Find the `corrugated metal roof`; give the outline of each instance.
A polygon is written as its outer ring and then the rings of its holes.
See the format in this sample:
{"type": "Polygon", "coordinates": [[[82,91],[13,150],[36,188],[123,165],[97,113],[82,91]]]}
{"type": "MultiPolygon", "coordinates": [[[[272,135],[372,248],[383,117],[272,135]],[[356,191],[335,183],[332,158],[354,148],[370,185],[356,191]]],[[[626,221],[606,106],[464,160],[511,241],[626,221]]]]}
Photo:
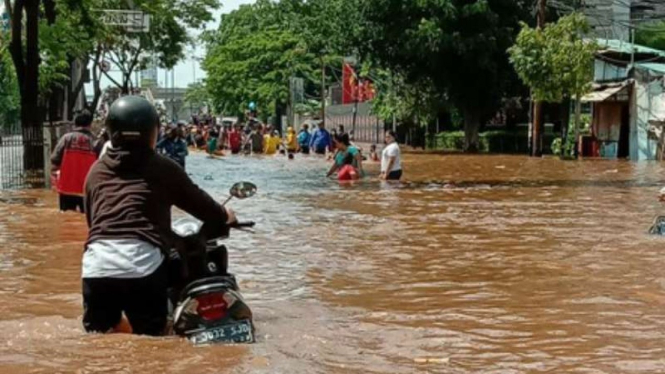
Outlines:
{"type": "Polygon", "coordinates": [[[656,56],[665,57],[665,51],[660,50],[651,48],[637,44],[632,44],[621,40],[611,39],[595,39],[600,48],[600,52],[615,52],[627,54],[631,54],[634,45],[635,53],[640,54],[650,54],[656,56]]]}
{"type": "Polygon", "coordinates": [[[635,63],[638,68],[646,69],[656,73],[665,74],[665,64],[661,63],[635,63]]]}
{"type": "Polygon", "coordinates": [[[581,98],[581,102],[601,102],[609,99],[613,96],[620,92],[630,84],[632,80],[627,80],[623,82],[605,85],[596,85],[593,91],[587,94],[581,98]]]}

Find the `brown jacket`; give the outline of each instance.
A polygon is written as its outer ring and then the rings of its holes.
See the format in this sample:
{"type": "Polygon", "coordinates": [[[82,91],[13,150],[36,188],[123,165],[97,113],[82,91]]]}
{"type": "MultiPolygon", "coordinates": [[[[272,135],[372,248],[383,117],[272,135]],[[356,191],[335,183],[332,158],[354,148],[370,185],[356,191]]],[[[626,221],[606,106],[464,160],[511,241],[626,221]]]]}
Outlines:
{"type": "Polygon", "coordinates": [[[215,200],[193,183],[184,170],[174,162],[150,150],[135,151],[131,152],[111,148],[92,168],[86,181],[85,192],[85,201],[87,221],[89,228],[88,243],[101,239],[136,239],[148,242],[166,251],[172,246],[171,215],[171,207],[175,206],[190,214],[204,223],[202,230],[208,238],[214,238],[223,234],[227,228],[226,223],[228,218],[225,210],[215,200]]]}

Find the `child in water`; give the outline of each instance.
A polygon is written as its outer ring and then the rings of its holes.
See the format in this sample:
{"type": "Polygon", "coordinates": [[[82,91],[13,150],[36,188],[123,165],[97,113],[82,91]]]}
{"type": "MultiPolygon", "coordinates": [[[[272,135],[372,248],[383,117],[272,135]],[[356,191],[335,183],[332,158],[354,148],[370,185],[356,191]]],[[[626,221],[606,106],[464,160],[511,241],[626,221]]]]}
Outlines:
{"type": "Polygon", "coordinates": [[[370,146],[370,151],[369,155],[370,161],[374,162],[378,162],[379,160],[378,154],[376,150],[376,145],[374,144],[370,146]]]}

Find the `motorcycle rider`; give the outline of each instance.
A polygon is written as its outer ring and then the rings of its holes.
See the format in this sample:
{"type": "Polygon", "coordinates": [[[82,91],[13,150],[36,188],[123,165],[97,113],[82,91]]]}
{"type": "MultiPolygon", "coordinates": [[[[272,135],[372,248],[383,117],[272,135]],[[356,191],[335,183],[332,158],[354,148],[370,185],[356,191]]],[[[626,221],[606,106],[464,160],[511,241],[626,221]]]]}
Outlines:
{"type": "Polygon", "coordinates": [[[172,247],[171,208],[175,205],[203,222],[202,230],[209,237],[221,236],[236,219],[233,211],[223,207],[192,182],[184,170],[173,161],[155,152],[159,123],[158,113],[148,101],[138,96],[126,96],[117,100],[110,108],[106,122],[112,144],[105,155],[94,165],[87,178],[85,190],[86,217],[89,231],[82,262],[83,324],[86,331],[106,333],[116,331],[125,321],[122,316],[123,311],[134,333],[155,336],[164,334],[167,318],[167,250],[172,247]]]}

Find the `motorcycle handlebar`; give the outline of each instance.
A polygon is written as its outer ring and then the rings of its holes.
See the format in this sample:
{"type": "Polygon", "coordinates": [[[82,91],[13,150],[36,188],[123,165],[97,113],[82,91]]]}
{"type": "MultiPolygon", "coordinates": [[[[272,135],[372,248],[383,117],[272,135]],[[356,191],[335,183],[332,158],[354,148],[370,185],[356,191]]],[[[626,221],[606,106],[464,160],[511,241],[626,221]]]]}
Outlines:
{"type": "Polygon", "coordinates": [[[256,223],[252,221],[247,221],[249,222],[237,222],[233,224],[232,224],[228,227],[235,229],[250,228],[254,227],[256,223]]]}

